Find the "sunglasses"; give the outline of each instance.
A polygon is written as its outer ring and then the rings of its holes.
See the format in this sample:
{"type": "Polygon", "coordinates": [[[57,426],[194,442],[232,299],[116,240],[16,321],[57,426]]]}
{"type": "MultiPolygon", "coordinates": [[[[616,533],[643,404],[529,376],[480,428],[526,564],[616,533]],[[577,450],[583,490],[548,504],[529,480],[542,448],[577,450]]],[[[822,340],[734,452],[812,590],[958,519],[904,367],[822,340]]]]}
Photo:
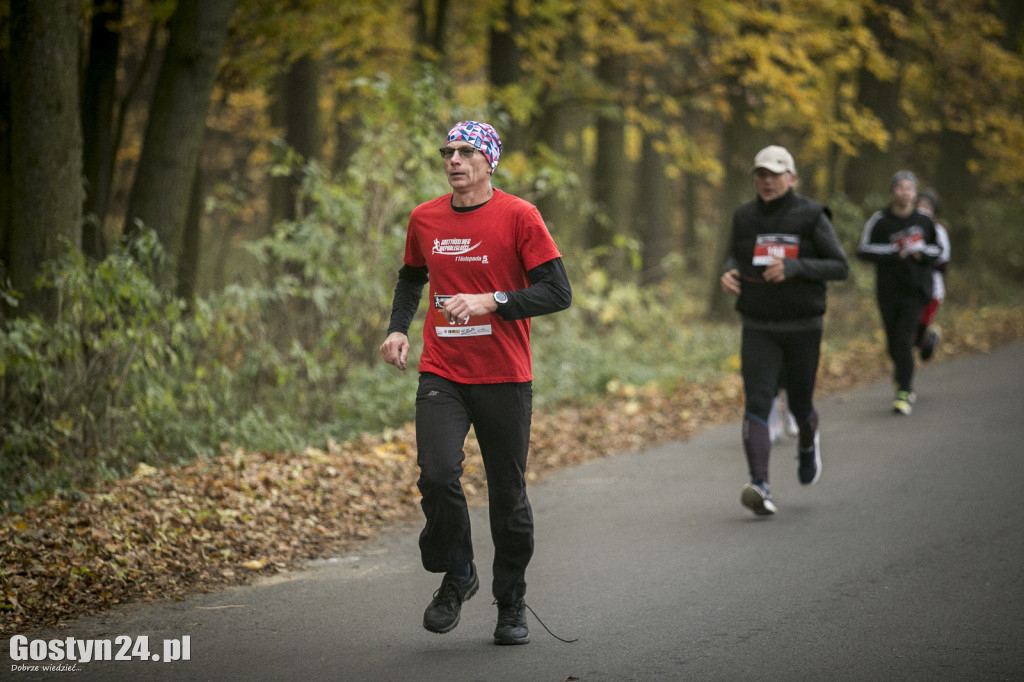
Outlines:
{"type": "Polygon", "coordinates": [[[441,156],[446,160],[452,159],[455,153],[458,152],[461,158],[467,160],[473,158],[475,154],[480,153],[482,154],[482,151],[474,147],[470,146],[454,148],[445,146],[439,149],[441,156]]]}

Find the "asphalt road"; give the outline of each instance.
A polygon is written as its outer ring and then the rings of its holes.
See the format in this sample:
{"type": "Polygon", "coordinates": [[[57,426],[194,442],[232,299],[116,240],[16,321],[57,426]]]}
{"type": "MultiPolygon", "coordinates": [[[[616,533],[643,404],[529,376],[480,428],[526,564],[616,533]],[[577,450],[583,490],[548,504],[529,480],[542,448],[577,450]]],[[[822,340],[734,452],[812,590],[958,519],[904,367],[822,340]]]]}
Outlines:
{"type": "Polygon", "coordinates": [[[558,642],[530,615],[531,644],[503,648],[490,643],[496,612],[489,594],[490,550],[483,508],[473,514],[483,589],[464,606],[461,625],[448,635],[432,635],[421,628],[421,614],[439,580],[419,568],[415,527],[396,527],[356,556],[341,557],[259,584],[176,603],[134,606],[80,621],[56,633],[35,633],[34,639],[149,637],[150,651],[166,655],[161,642],[189,637],[189,661],[77,663],[77,672],[37,674],[10,667],[42,663],[10,660],[10,641],[0,653],[2,679],[142,680],[448,680],[517,681],[730,680],[1024,680],[1024,343],[989,354],[926,366],[919,371],[916,412],[908,418],[889,413],[890,387],[884,382],[817,401],[822,418],[823,476],[816,485],[803,489],[796,480],[795,441],[786,438],[772,453],[772,490],[780,511],[775,517],[757,518],[738,503],[745,472],[738,424],[708,430],[685,442],[617,456],[560,472],[531,488],[537,527],[537,552],[528,574],[528,602],[555,633],[578,642],[558,642]]]}

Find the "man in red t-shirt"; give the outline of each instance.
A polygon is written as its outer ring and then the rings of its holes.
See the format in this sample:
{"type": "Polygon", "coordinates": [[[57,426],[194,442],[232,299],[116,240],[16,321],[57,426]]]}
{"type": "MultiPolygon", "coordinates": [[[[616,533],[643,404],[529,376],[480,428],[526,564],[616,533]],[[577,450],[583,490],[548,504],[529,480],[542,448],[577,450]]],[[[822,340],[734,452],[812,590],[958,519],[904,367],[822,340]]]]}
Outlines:
{"type": "Polygon", "coordinates": [[[404,371],[410,348],[407,332],[418,307],[424,285],[429,282],[429,308],[423,331],[424,346],[419,365],[420,378],[416,399],[416,430],[420,476],[418,480],[426,522],[419,541],[424,568],[445,575],[424,614],[424,628],[435,633],[449,632],[459,623],[461,606],[480,587],[472,547],[468,506],[460,483],[464,458],[463,446],[470,426],[475,430],[487,476],[491,533],[495,545],[492,591],[499,607],[494,639],[497,644],[525,644],[529,639],[525,618],[525,570],[533,554],[533,521],[525,480],[532,410],[532,364],[529,338],[530,318],[568,308],[572,293],[559,252],[535,206],[490,185],[503,146],[494,128],[484,122],[464,121],[452,127],[440,152],[452,192],[414,208],[409,221],[404,261],[398,276],[388,334],[380,349],[384,360],[404,371]]]}

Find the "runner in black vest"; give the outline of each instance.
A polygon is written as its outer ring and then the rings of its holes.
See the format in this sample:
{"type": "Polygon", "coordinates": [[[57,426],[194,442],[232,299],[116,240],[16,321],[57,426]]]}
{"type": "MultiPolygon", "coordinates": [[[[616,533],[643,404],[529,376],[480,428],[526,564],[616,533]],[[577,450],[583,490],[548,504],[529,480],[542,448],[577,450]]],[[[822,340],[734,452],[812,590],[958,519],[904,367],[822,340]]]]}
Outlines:
{"type": "Polygon", "coordinates": [[[751,481],[742,489],[741,502],[759,515],[769,515],[777,510],[768,488],[771,440],[767,421],[781,373],[785,373],[788,405],[799,425],[798,478],[805,486],[816,482],[822,472],[818,414],[812,403],[826,308],[826,281],[846,279],[849,264],[833,229],[828,208],[795,193],[796,173],[792,155],[782,147],[772,145],[758,152],[752,169],[757,199],[739,207],[734,214],[729,254],[721,285],[725,292],[738,295],[736,309],[741,313],[743,323],[741,357],[745,396],[743,440],[751,481]]]}

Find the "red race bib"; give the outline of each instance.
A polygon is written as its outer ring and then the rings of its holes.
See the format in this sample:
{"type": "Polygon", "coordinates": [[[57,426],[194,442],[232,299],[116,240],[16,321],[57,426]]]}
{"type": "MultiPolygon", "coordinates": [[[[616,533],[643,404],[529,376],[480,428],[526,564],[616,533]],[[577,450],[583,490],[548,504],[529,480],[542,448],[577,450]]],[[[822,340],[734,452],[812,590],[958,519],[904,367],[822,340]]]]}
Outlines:
{"type": "Polygon", "coordinates": [[[798,257],[799,251],[799,236],[790,234],[763,234],[757,236],[752,264],[756,266],[768,266],[776,259],[794,259],[798,257]]]}

